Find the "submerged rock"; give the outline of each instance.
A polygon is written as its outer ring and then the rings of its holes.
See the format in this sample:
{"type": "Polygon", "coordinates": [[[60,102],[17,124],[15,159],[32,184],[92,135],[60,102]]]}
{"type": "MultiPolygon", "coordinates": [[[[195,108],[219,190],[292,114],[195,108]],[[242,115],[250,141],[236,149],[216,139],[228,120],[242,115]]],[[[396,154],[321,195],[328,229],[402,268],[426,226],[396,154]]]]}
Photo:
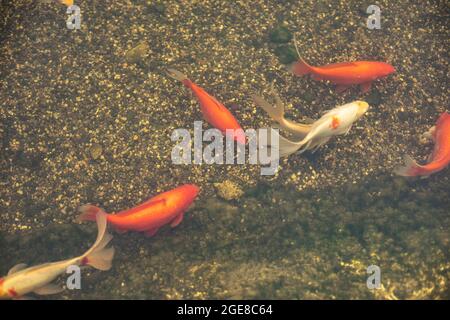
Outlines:
{"type": "Polygon", "coordinates": [[[240,187],[237,184],[230,180],[226,180],[220,183],[214,183],[214,187],[216,188],[218,195],[222,198],[226,200],[231,200],[240,198],[243,194],[244,193],[240,187]]]}
{"type": "Polygon", "coordinates": [[[135,47],[129,50],[125,53],[125,60],[130,63],[135,63],[140,62],[146,58],[148,56],[149,52],[149,46],[147,42],[146,41],[142,41],[135,47]]]}
{"type": "Polygon", "coordinates": [[[94,143],[89,150],[91,155],[92,159],[97,160],[102,154],[103,153],[103,149],[101,145],[96,143],[94,143]]]}
{"type": "Polygon", "coordinates": [[[274,43],[286,43],[290,41],[293,37],[291,32],[289,31],[287,27],[283,26],[279,26],[275,28],[270,32],[269,37],[270,41],[274,43]]]}
{"type": "Polygon", "coordinates": [[[292,63],[296,61],[298,57],[295,48],[293,47],[294,46],[284,45],[275,49],[275,54],[278,58],[280,62],[281,63],[286,65],[292,63]]]}

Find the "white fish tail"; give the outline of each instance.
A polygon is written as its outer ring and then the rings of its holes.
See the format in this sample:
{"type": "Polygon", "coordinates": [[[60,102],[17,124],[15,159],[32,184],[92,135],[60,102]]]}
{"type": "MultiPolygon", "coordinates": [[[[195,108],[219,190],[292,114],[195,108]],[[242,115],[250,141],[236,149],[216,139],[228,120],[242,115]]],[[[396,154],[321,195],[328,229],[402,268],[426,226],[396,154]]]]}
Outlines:
{"type": "Polygon", "coordinates": [[[419,175],[419,173],[421,166],[416,163],[409,155],[405,155],[403,160],[405,165],[396,167],[393,172],[397,175],[404,176],[414,176],[419,175]]]}
{"type": "Polygon", "coordinates": [[[252,95],[252,98],[255,104],[259,106],[274,120],[278,122],[282,121],[284,114],[284,109],[283,105],[279,105],[275,106],[272,105],[261,97],[257,95],[252,95]]]}
{"type": "Polygon", "coordinates": [[[181,81],[188,79],[188,77],[186,75],[175,69],[168,68],[167,71],[167,75],[176,80],[181,81]]]}
{"type": "Polygon", "coordinates": [[[98,233],[96,241],[88,251],[80,257],[82,265],[89,265],[97,269],[102,270],[109,270],[111,267],[114,254],[114,249],[112,246],[107,248],[106,247],[113,237],[106,231],[107,225],[107,214],[102,211],[98,211],[96,214],[96,220],[98,229],[98,233]]]}
{"type": "Polygon", "coordinates": [[[308,147],[311,141],[303,140],[299,142],[295,142],[287,139],[281,136],[279,136],[279,156],[281,157],[288,156],[296,152],[301,148],[303,147],[303,148],[300,153],[304,152],[308,147]]]}

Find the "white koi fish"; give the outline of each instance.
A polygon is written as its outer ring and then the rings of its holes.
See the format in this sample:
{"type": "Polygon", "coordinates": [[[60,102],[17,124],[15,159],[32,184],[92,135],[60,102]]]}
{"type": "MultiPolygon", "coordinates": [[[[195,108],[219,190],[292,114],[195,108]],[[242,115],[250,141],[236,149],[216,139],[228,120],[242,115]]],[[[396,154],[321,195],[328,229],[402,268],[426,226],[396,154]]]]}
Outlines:
{"type": "Polygon", "coordinates": [[[323,145],[333,136],[344,134],[349,132],[354,122],[360,118],[367,110],[369,106],[365,101],[356,101],[340,106],[328,111],[318,120],[313,123],[310,130],[302,140],[295,142],[296,141],[291,141],[279,135],[279,157],[287,156],[300,150],[301,153],[307,150],[316,149],[323,145]]]}
{"type": "Polygon", "coordinates": [[[7,298],[17,299],[22,297],[26,294],[32,292],[41,295],[57,294],[65,289],[51,283],[55,279],[60,275],[66,272],[67,268],[72,265],[84,266],[88,265],[100,270],[110,270],[111,264],[114,254],[114,247],[105,248],[112,238],[106,231],[107,222],[105,213],[99,212],[96,217],[98,229],[97,239],[91,248],[84,254],[78,257],[57,262],[43,264],[27,268],[25,264],[21,263],[11,268],[7,276],[0,278],[0,299],[9,299],[7,298]]]}

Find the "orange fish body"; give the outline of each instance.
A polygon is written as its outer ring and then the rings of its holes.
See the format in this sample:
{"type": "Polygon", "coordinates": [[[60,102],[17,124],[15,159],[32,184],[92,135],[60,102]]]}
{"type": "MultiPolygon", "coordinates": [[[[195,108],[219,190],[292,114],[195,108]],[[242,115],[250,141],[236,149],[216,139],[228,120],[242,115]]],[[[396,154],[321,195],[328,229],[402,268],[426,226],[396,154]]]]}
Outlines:
{"type": "MultiPolygon", "coordinates": [[[[198,195],[199,189],[196,185],[186,184],[169,191],[160,194],[133,208],[116,213],[107,215],[107,220],[118,232],[133,231],[143,232],[148,236],[152,236],[157,232],[160,227],[170,223],[171,227],[176,227],[182,221],[184,213],[192,203],[198,195]]],[[[78,219],[82,221],[88,220],[95,220],[95,214],[101,209],[92,205],[85,205],[80,208],[81,214],[78,219]]]]}
{"type": "Polygon", "coordinates": [[[168,74],[175,79],[181,81],[185,86],[191,90],[196,97],[200,105],[202,113],[206,121],[214,127],[220,130],[225,135],[227,130],[233,130],[233,133],[229,135],[236,141],[242,144],[246,144],[246,137],[239,123],[229,110],[215,98],[209,94],[202,88],[194,83],[183,74],[178,71],[173,69],[169,69],[168,74]]]}
{"type": "Polygon", "coordinates": [[[432,129],[432,140],[434,140],[435,144],[433,152],[430,158],[430,162],[425,165],[418,165],[411,157],[407,156],[405,158],[405,165],[396,169],[394,172],[399,175],[406,176],[428,176],[441,170],[448,166],[450,162],[450,114],[444,111],[440,116],[436,124],[432,129]]]}
{"type": "Polygon", "coordinates": [[[318,80],[326,80],[338,85],[337,89],[340,93],[352,85],[360,85],[363,93],[370,91],[371,84],[374,80],[385,77],[394,72],[395,72],[394,67],[387,63],[374,61],[361,61],[342,63],[338,63],[317,67],[309,66],[301,57],[300,60],[292,65],[291,69],[294,74],[298,76],[309,74],[311,74],[313,79],[318,80]]]}
{"type": "Polygon", "coordinates": [[[59,2],[66,5],[66,6],[70,6],[73,5],[74,1],[72,0],[59,0],[59,2]]]}

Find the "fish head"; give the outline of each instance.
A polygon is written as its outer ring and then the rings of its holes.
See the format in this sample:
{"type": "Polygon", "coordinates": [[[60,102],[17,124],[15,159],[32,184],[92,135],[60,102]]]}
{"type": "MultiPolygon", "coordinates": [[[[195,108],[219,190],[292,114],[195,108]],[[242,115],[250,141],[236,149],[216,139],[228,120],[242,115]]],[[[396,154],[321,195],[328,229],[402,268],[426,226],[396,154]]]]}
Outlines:
{"type": "Polygon", "coordinates": [[[366,113],[369,107],[369,105],[368,103],[364,101],[358,101],[360,100],[354,102],[357,108],[357,112],[356,115],[357,119],[358,119],[366,113]]]}
{"type": "Polygon", "coordinates": [[[197,196],[200,190],[198,186],[193,184],[187,184],[181,187],[185,190],[183,190],[183,193],[189,201],[187,202],[192,202],[197,196]]]}
{"type": "Polygon", "coordinates": [[[385,77],[395,72],[396,71],[394,67],[392,65],[383,62],[379,64],[378,72],[379,71],[381,77],[385,77]]]}

